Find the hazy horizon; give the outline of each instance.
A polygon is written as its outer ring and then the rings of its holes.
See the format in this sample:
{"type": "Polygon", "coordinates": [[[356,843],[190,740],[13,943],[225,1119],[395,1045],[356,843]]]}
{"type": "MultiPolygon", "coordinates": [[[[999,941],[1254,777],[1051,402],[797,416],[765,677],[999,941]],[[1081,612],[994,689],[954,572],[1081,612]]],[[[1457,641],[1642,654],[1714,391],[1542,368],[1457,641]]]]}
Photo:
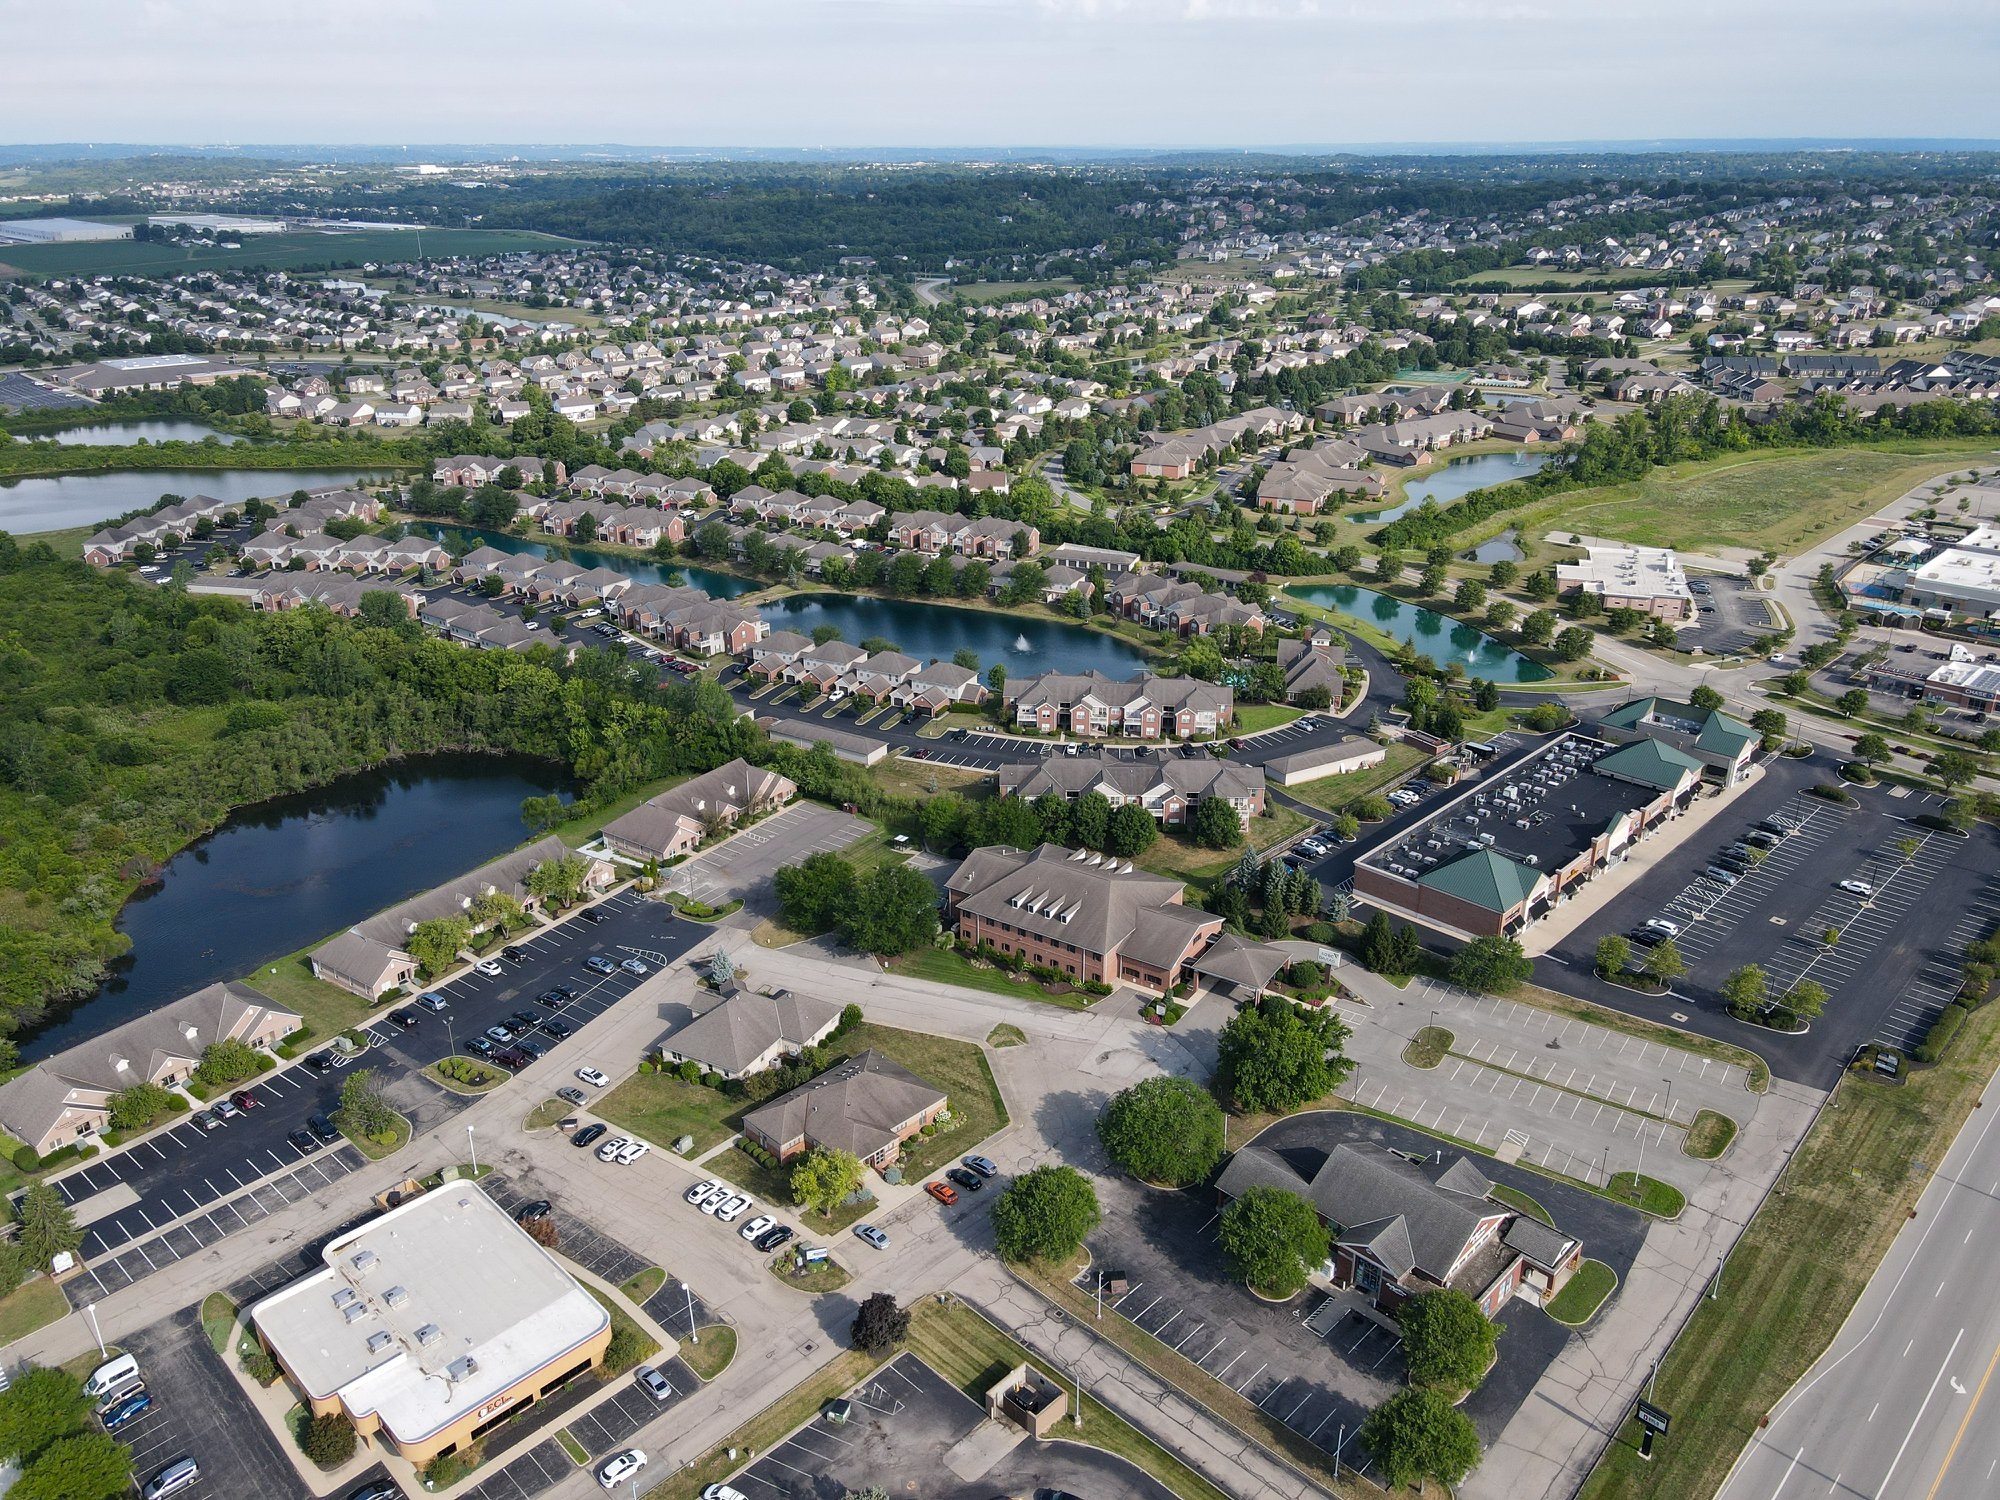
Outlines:
{"type": "Polygon", "coordinates": [[[1504,138],[1522,150],[1613,149],[1613,143],[1935,141],[1937,130],[1909,135],[1912,90],[1972,143],[2000,139],[2000,29],[1986,0],[1911,0],[1888,15],[1875,0],[1691,0],[1667,14],[1629,0],[1404,0],[1393,8],[1347,0],[737,0],[728,6],[581,0],[559,13],[518,0],[493,0],[475,13],[421,0],[358,0],[319,12],[219,0],[73,0],[61,7],[0,0],[11,56],[0,138],[25,144],[107,142],[159,146],[346,142],[356,148],[459,141],[577,147],[658,139],[657,151],[1141,150],[1275,154],[1466,148],[1504,138]]]}

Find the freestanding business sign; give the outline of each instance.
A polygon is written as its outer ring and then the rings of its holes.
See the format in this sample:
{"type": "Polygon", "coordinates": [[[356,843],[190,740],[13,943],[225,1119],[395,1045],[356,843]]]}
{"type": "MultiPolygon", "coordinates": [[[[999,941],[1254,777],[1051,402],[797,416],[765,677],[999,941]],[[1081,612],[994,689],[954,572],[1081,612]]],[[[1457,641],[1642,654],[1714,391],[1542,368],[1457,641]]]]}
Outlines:
{"type": "Polygon", "coordinates": [[[1639,1399],[1636,1404],[1635,1416],[1643,1430],[1639,1457],[1650,1460],[1655,1435],[1663,1437],[1669,1432],[1671,1418],[1669,1413],[1644,1399],[1639,1399]]]}

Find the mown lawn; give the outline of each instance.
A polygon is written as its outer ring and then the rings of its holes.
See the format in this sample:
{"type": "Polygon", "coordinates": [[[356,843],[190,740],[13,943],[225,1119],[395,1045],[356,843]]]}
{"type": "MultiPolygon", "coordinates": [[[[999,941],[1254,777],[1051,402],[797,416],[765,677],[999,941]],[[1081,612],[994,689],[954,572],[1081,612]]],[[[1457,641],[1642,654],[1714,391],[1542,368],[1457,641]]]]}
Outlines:
{"type": "Polygon", "coordinates": [[[5,1346],[67,1315],[70,1310],[66,1297],[58,1286],[45,1276],[37,1275],[0,1300],[0,1346],[5,1346]]]}
{"type": "Polygon", "coordinates": [[[999,969],[978,967],[954,950],[925,949],[890,960],[890,971],[933,982],[975,989],[1069,1009],[1088,1009],[1094,998],[1082,993],[1047,994],[1034,980],[1013,979],[999,969]]]}
{"type": "Polygon", "coordinates": [[[1386,757],[1380,765],[1281,789],[1285,794],[1329,812],[1341,811],[1360,798],[1398,781],[1429,758],[1416,747],[1398,741],[1386,746],[1386,757]]]}
{"type": "Polygon", "coordinates": [[[1960,1130],[2000,1056],[2000,1005],[1977,1011],[1940,1067],[1914,1072],[1900,1088],[1853,1076],[1840,1083],[1838,1105],[1823,1112],[1728,1259],[1717,1298],[1705,1298],[1659,1368],[1657,1404],[1675,1414],[1673,1439],[1657,1448],[1650,1463],[1639,1459],[1637,1425],[1629,1422],[1581,1491],[1584,1500],[1645,1500],[1713,1494],[1764,1416],[1826,1349],[1909,1215],[1930,1174],[1912,1164],[1939,1162],[1960,1130]]]}
{"type": "Polygon", "coordinates": [[[1239,736],[1261,732],[1287,724],[1300,717],[1303,711],[1280,704],[1238,704],[1234,710],[1235,731],[1239,736]]]}
{"type": "Polygon", "coordinates": [[[700,1084],[690,1084],[669,1073],[635,1073],[596,1103],[594,1112],[602,1118],[665,1149],[682,1134],[693,1135],[696,1144],[690,1156],[698,1155],[736,1134],[748,1104],[700,1084]]]}
{"type": "MultiPolygon", "coordinates": [[[[1180,880],[1204,890],[1218,877],[1235,869],[1241,859],[1242,844],[1226,850],[1212,850],[1197,845],[1179,833],[1165,831],[1135,862],[1142,868],[1180,880]]],[[[1306,829],[1309,819],[1294,809],[1271,802],[1266,813],[1250,821],[1249,843],[1261,852],[1306,829]]]]}

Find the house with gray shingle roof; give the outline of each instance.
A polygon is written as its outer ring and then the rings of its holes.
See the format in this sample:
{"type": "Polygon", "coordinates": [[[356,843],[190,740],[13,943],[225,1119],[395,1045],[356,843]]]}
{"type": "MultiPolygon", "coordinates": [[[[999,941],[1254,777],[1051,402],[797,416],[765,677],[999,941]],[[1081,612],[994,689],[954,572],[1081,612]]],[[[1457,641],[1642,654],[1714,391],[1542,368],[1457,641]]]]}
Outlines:
{"type": "Polygon", "coordinates": [[[818,1077],[747,1114],[743,1122],[743,1133],[783,1163],[819,1145],[844,1150],[882,1171],[897,1162],[901,1144],[938,1119],[949,1106],[943,1091],[871,1049],[834,1066],[818,1077]]]}
{"type": "Polygon", "coordinates": [[[1522,1216],[1494,1197],[1495,1185],[1465,1156],[1440,1154],[1417,1161],[1376,1145],[1335,1144],[1310,1173],[1296,1165],[1296,1154],[1252,1145],[1236,1152],[1216,1183],[1217,1196],[1230,1201],[1253,1187],[1273,1187],[1305,1197],[1329,1227],[1333,1248],[1329,1262],[1314,1269],[1316,1278],[1333,1287],[1352,1287],[1387,1313],[1425,1291],[1452,1287],[1474,1298],[1490,1319],[1517,1293],[1540,1306],[1582,1262],[1581,1243],[1559,1229],[1533,1222],[1533,1231],[1514,1232],[1522,1216]]]}
{"type": "Polygon", "coordinates": [[[659,1051],[668,1063],[696,1062],[706,1071],[733,1080],[777,1066],[788,1057],[826,1039],[838,1025],[842,1006],[782,989],[771,995],[740,990],[661,1041],[659,1051]]]}

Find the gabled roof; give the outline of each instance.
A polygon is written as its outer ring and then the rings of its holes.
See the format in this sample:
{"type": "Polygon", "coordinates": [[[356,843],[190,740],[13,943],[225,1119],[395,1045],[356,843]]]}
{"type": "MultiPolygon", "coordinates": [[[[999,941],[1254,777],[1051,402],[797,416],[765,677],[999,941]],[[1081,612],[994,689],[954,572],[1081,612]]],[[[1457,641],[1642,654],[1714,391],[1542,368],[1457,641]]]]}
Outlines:
{"type": "Polygon", "coordinates": [[[946,1100],[944,1092],[871,1049],[834,1067],[814,1080],[783,1095],[745,1116],[744,1125],[773,1141],[786,1142],[802,1137],[813,1143],[842,1149],[866,1160],[895,1142],[897,1126],[946,1100]]]}
{"type": "Polygon", "coordinates": [[[1703,767],[1699,760],[1668,744],[1652,738],[1643,738],[1598,759],[1591,768],[1596,774],[1616,776],[1669,790],[1677,789],[1690,774],[1700,777],[1703,767]]]}
{"type": "Polygon", "coordinates": [[[795,1052],[816,1040],[840,1016],[840,1005],[783,991],[773,997],[742,990],[664,1039],[663,1048],[682,1057],[691,1058],[725,1074],[737,1074],[764,1056],[775,1044],[795,1052]]]}
{"type": "Polygon", "coordinates": [[[1429,870],[1417,878],[1419,883],[1495,912],[1506,912],[1529,900],[1545,877],[1538,871],[1484,848],[1429,870]]]}

